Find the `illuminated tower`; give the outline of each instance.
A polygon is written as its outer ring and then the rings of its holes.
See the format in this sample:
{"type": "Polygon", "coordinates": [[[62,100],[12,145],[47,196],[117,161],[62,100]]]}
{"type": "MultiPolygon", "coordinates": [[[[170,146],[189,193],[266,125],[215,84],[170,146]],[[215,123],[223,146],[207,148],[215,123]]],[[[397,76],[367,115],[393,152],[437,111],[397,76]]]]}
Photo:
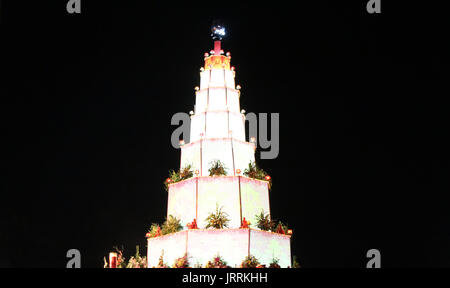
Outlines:
{"type": "Polygon", "coordinates": [[[221,47],[221,42],[226,30],[220,26],[214,26],[211,35],[214,41],[214,49],[205,54],[204,65],[200,70],[200,86],[195,88],[195,107],[191,117],[191,128],[190,143],[181,144],[181,154],[180,169],[189,166],[195,172],[193,177],[179,182],[170,184],[168,188],[168,199],[167,216],[171,215],[181,220],[184,230],[163,236],[148,238],[148,255],[149,267],[156,267],[160,255],[164,252],[164,261],[170,263],[187,253],[190,263],[198,263],[204,265],[218,253],[232,267],[239,266],[243,259],[250,254],[258,258],[261,263],[268,265],[274,258],[278,258],[281,267],[291,266],[290,239],[289,235],[259,230],[255,226],[255,216],[262,211],[270,215],[269,192],[269,182],[243,176],[244,171],[255,158],[256,143],[246,141],[245,130],[245,116],[240,109],[240,86],[235,84],[235,70],[230,65],[231,56],[228,51],[225,55],[221,47]],[[217,206],[222,208],[229,216],[230,221],[226,229],[204,229],[206,225],[204,221],[210,213],[215,211],[217,206]],[[227,169],[227,176],[209,176],[209,167],[218,159],[227,169]],[[195,219],[199,229],[185,229],[195,219]],[[251,223],[249,228],[241,228],[244,218],[251,223]]]}

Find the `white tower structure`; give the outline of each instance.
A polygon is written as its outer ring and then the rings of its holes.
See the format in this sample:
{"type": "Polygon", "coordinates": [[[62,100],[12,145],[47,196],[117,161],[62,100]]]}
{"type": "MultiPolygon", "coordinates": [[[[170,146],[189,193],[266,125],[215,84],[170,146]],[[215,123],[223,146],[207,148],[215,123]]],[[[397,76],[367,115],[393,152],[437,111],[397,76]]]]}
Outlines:
{"type": "Polygon", "coordinates": [[[256,215],[262,211],[270,215],[269,182],[243,176],[244,171],[255,158],[256,143],[246,141],[245,130],[245,117],[240,108],[240,86],[235,83],[235,68],[230,66],[231,56],[229,52],[225,54],[221,48],[221,37],[224,32],[223,27],[213,27],[214,50],[204,54],[204,65],[200,70],[200,86],[195,88],[195,105],[194,112],[191,116],[191,129],[190,142],[181,146],[180,170],[188,166],[195,172],[194,177],[168,185],[168,199],[167,216],[171,215],[181,220],[184,229],[179,232],[157,237],[148,238],[148,267],[153,267],[157,265],[159,257],[164,253],[164,261],[170,263],[186,253],[192,263],[204,264],[218,253],[233,267],[238,266],[246,256],[252,255],[258,258],[261,263],[268,265],[273,258],[278,258],[281,267],[291,266],[290,235],[258,230],[254,224],[256,215]],[[226,229],[204,229],[206,225],[204,221],[210,213],[215,211],[218,205],[229,215],[230,222],[226,229]],[[213,162],[219,160],[227,169],[227,176],[210,176],[208,171],[213,162]],[[195,218],[199,229],[187,229],[187,224],[191,223],[195,218]],[[249,228],[241,228],[244,218],[251,223],[249,228]]]}

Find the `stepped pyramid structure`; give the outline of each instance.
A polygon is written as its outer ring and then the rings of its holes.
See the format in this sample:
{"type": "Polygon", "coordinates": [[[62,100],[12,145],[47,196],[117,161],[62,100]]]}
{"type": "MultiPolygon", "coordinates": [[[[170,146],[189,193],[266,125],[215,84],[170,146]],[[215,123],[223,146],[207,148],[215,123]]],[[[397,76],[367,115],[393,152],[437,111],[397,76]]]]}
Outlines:
{"type": "Polygon", "coordinates": [[[220,26],[213,28],[214,50],[205,54],[204,65],[200,70],[200,86],[195,88],[195,107],[191,117],[190,143],[182,143],[180,169],[189,165],[195,172],[191,178],[168,185],[168,197],[167,216],[171,215],[181,220],[184,229],[179,232],[148,238],[148,267],[156,267],[162,254],[165,263],[172,263],[178,258],[186,254],[192,266],[196,264],[204,265],[215,256],[219,255],[232,267],[239,267],[246,256],[253,255],[263,264],[268,265],[275,258],[279,259],[279,266],[284,267],[291,266],[290,235],[264,231],[256,228],[255,216],[263,211],[270,216],[269,181],[259,180],[243,176],[243,172],[255,158],[256,141],[247,142],[245,132],[245,114],[240,109],[240,87],[235,85],[235,68],[230,66],[231,57],[229,52],[225,54],[221,48],[221,38],[224,31],[220,26]],[[206,224],[205,220],[211,212],[215,212],[218,206],[228,214],[230,221],[225,229],[205,229],[206,224]],[[227,176],[208,176],[211,163],[218,160],[227,168],[227,176]],[[190,224],[195,220],[198,226],[193,229],[190,224]],[[252,224],[243,226],[244,218],[252,224]]]}

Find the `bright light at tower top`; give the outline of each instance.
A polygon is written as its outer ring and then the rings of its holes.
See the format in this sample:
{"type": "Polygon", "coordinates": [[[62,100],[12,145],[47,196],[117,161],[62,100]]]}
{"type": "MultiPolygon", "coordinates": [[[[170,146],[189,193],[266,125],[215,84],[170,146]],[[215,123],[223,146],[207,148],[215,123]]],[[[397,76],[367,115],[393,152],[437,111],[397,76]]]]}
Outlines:
{"type": "Polygon", "coordinates": [[[214,25],[211,29],[212,33],[211,36],[213,40],[222,40],[222,39],[226,34],[226,32],[225,27],[224,27],[220,25],[214,25]]]}

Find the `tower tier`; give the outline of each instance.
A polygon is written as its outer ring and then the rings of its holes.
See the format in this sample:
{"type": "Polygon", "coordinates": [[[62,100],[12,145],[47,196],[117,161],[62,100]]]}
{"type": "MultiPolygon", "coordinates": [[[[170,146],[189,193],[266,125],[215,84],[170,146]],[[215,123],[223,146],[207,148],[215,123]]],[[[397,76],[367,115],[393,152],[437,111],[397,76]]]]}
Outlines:
{"type": "Polygon", "coordinates": [[[232,137],[241,141],[245,141],[245,117],[243,114],[222,110],[216,110],[212,111],[207,111],[191,116],[191,125],[190,142],[196,141],[202,138],[208,139],[215,138],[223,138],[232,137]]]}
{"type": "Polygon", "coordinates": [[[280,234],[246,228],[248,229],[232,229],[208,230],[200,229],[186,230],[175,233],[154,238],[147,239],[148,249],[147,255],[148,263],[148,267],[157,267],[161,254],[165,263],[172,265],[178,257],[182,257],[186,254],[191,267],[198,265],[204,266],[216,256],[220,255],[227,263],[230,267],[239,267],[244,259],[250,255],[256,256],[259,262],[268,266],[275,258],[279,259],[279,264],[282,268],[291,267],[291,262],[290,235],[280,234]]]}
{"type": "Polygon", "coordinates": [[[228,228],[240,228],[244,216],[252,228],[256,222],[255,216],[262,212],[270,214],[269,195],[268,182],[249,178],[241,176],[221,176],[219,177],[195,177],[176,183],[169,185],[168,198],[167,216],[171,215],[177,217],[184,227],[195,218],[199,228],[205,228],[206,225],[205,220],[209,214],[215,212],[217,206],[222,208],[222,211],[227,213],[230,220],[228,224],[228,228]]]}
{"type": "Polygon", "coordinates": [[[194,172],[198,170],[200,176],[210,176],[208,171],[213,161],[220,160],[224,165],[227,170],[227,175],[236,175],[236,170],[241,170],[242,174],[247,167],[249,163],[255,161],[254,155],[256,147],[253,143],[245,142],[232,138],[217,138],[213,139],[203,139],[181,146],[181,156],[180,169],[190,164],[194,172]]]}

